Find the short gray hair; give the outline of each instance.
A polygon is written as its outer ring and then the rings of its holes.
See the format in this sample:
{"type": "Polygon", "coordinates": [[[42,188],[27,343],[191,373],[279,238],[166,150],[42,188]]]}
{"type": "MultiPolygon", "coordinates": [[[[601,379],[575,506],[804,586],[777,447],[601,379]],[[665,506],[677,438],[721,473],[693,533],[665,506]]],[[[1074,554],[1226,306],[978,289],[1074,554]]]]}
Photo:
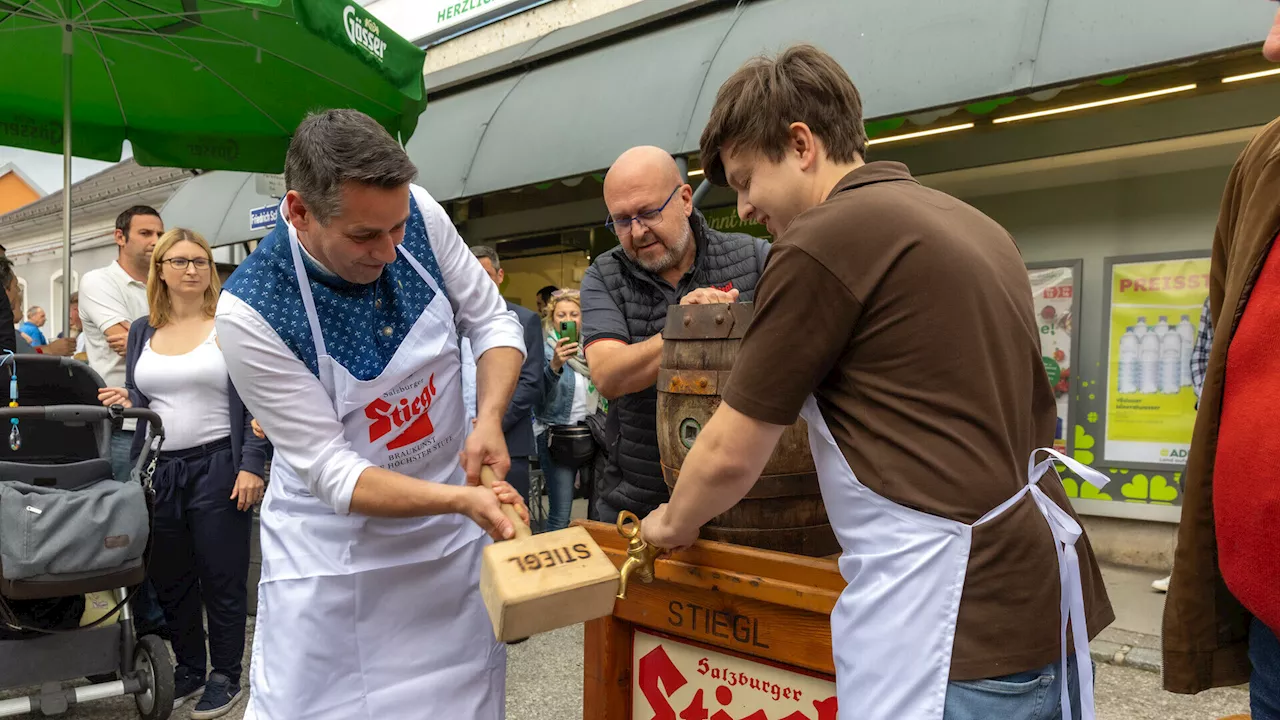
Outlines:
{"type": "Polygon", "coordinates": [[[32,306],[27,310],[27,315],[28,319],[33,319],[37,313],[44,311],[40,306],[32,306]]]}
{"type": "Polygon", "coordinates": [[[416,177],[417,170],[402,147],[384,128],[368,115],[352,109],[337,109],[311,114],[299,125],[290,143],[285,160],[286,188],[296,191],[322,224],[341,213],[342,185],[347,181],[388,189],[406,185],[416,177]]]}
{"type": "Polygon", "coordinates": [[[501,269],[499,258],[497,252],[493,247],[484,245],[475,245],[470,248],[473,255],[478,259],[489,259],[494,270],[501,269]]]}

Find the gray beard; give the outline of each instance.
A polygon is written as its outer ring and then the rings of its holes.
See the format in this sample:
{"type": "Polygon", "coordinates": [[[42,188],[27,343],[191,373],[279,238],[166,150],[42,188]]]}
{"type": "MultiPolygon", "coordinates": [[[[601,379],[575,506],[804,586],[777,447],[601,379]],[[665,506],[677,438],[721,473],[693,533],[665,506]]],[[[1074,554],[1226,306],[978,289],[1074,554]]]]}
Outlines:
{"type": "Polygon", "coordinates": [[[630,257],[646,271],[657,274],[664,273],[677,265],[686,253],[692,238],[691,226],[686,223],[684,234],[674,247],[666,248],[666,252],[656,260],[647,262],[639,259],[638,255],[627,253],[630,257]]]}

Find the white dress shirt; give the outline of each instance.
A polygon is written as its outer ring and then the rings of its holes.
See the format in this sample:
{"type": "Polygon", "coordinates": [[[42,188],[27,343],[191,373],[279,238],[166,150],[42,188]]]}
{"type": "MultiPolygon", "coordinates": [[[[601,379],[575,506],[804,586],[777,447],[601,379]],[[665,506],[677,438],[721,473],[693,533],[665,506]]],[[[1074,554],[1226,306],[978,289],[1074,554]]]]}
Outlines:
{"type": "MultiPolygon", "coordinates": [[[[360,474],[373,464],[352,449],[328,392],[303,361],[298,358],[263,317],[243,300],[226,290],[218,303],[216,326],[230,374],[242,399],[268,434],[274,448],[276,461],[287,463],[313,494],[341,514],[349,514],[351,497],[360,474]]],[[[469,339],[476,358],[494,347],[514,347],[524,352],[523,330],[515,314],[508,310],[495,285],[471,253],[443,208],[422,188],[412,184],[411,191],[426,223],[430,244],[444,279],[444,288],[452,307],[458,332],[469,339]]],[[[293,238],[297,237],[282,202],[280,216],[293,238]]]]}

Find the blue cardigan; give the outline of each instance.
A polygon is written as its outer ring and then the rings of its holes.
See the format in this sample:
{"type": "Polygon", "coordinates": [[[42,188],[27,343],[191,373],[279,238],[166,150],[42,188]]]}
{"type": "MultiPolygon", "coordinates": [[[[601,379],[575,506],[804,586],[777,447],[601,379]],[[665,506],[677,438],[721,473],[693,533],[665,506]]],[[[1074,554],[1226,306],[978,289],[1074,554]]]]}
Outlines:
{"type": "MultiPolygon", "coordinates": [[[[272,447],[267,440],[257,438],[252,429],[250,415],[228,376],[229,404],[233,428],[237,425],[236,419],[243,428],[241,433],[231,432],[233,463],[239,471],[247,471],[265,480],[265,466],[272,454],[272,447]]],[[[131,324],[127,341],[126,368],[126,387],[134,408],[149,408],[149,399],[137,389],[134,377],[135,367],[146,343],[155,333],[156,328],[152,327],[148,317],[144,316],[131,324]]],[[[139,419],[132,446],[131,459],[135,462],[142,452],[146,434],[146,422],[139,419]]]]}

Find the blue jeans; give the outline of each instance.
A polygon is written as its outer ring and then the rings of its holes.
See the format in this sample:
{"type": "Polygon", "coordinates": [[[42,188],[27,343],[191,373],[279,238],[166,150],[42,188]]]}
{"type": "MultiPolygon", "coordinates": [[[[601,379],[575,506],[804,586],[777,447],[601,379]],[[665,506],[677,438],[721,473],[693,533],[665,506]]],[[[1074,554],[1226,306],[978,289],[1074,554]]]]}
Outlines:
{"type": "MultiPolygon", "coordinates": [[[[138,589],[130,604],[134,614],[139,636],[161,631],[166,627],[164,615],[154,588],[148,577],[138,589]]],[[[120,482],[129,482],[133,464],[130,459],[135,432],[121,430],[113,433],[110,442],[112,456],[111,462],[114,478],[120,482]]]]}
{"type": "MultiPolygon", "coordinates": [[[[1062,720],[1060,695],[1061,691],[1060,664],[1055,663],[1041,669],[996,678],[949,683],[944,712],[944,720],[1062,720]]],[[[1075,655],[1069,655],[1067,665],[1069,695],[1072,705],[1073,720],[1080,719],[1079,688],[1075,655]]]]}
{"type": "Polygon", "coordinates": [[[1272,630],[1256,618],[1252,621],[1249,640],[1249,656],[1253,668],[1250,681],[1251,720],[1280,720],[1280,640],[1272,630]]]}
{"type": "Polygon", "coordinates": [[[542,467],[549,504],[546,532],[565,529],[569,524],[574,496],[575,470],[555,464],[550,456],[547,443],[548,431],[537,435],[537,446],[540,465],[542,467]]]}

